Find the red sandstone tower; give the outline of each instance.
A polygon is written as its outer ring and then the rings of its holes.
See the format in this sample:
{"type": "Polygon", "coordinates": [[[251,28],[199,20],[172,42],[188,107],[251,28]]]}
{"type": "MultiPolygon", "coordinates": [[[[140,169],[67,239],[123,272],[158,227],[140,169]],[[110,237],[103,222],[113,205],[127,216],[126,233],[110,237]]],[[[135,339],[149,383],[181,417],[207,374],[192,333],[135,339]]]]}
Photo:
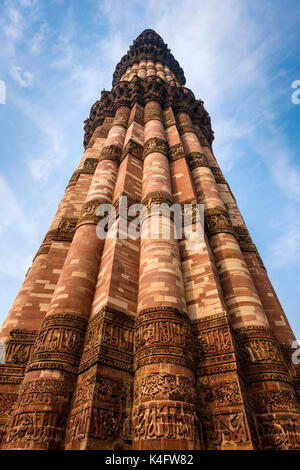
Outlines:
{"type": "MultiPolygon", "coordinates": [[[[84,154],[69,182],[58,210],[1,330],[1,338],[6,344],[6,362],[0,365],[0,448],[5,449],[300,449],[299,390],[298,370],[291,360],[293,334],[233,196],[212,151],[213,134],[209,116],[203,105],[185,85],[184,73],[163,41],[153,30],[145,30],[134,42],[115,70],[111,91],[103,91],[85,123],[84,154]],[[101,203],[113,203],[118,216],[107,232],[120,227],[119,199],[125,195],[130,203],[142,202],[149,210],[155,203],[204,204],[205,238],[201,249],[191,250],[186,239],[132,238],[108,237],[104,240],[97,237],[96,226],[101,217],[95,213],[101,203]]],[[[164,216],[150,213],[148,218],[164,216]]]]}

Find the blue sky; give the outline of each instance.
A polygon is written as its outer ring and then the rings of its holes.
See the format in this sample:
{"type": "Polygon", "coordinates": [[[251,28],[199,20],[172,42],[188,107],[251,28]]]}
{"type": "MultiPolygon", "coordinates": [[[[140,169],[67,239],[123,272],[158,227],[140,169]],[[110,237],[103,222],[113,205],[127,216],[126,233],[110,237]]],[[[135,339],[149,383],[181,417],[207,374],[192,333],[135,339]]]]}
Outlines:
{"type": "Polygon", "coordinates": [[[300,340],[299,295],[300,229],[300,106],[292,103],[292,82],[300,79],[299,40],[300,3],[296,0],[259,1],[255,0],[151,0],[145,1],[49,0],[0,0],[0,79],[6,83],[6,104],[0,104],[1,131],[0,136],[1,157],[0,172],[0,292],[1,297],[0,324],[4,319],[23,281],[26,272],[51,222],[69,179],[83,153],[83,122],[103,88],[110,90],[112,75],[116,64],[140,32],[146,28],[155,29],[169,46],[185,73],[188,87],[205,102],[215,133],[214,152],[235,196],[253,239],[261,254],[271,279],[296,335],[300,340]]]}

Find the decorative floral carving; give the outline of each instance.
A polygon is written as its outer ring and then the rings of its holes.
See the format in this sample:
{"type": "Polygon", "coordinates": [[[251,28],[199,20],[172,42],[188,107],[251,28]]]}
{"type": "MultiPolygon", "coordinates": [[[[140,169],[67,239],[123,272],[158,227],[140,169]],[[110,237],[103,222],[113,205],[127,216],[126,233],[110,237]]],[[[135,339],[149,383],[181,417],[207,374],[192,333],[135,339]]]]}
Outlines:
{"type": "Polygon", "coordinates": [[[102,148],[100,159],[99,157],[99,161],[106,160],[110,160],[114,161],[119,164],[119,163],[121,156],[122,151],[121,147],[112,144],[112,145],[107,146],[102,148]]]}
{"type": "Polygon", "coordinates": [[[166,141],[162,139],[155,137],[148,139],[144,144],[144,151],[143,158],[145,158],[150,154],[155,152],[160,153],[161,153],[166,156],[168,156],[168,145],[166,141]]]}
{"type": "Polygon", "coordinates": [[[187,161],[190,168],[192,170],[199,167],[207,167],[208,165],[207,157],[203,154],[199,152],[191,152],[187,157],[187,161]]]}
{"type": "Polygon", "coordinates": [[[208,237],[219,233],[228,233],[235,234],[235,233],[228,215],[223,209],[219,208],[209,209],[205,211],[205,221],[208,237]]]}
{"type": "Polygon", "coordinates": [[[212,409],[223,407],[234,406],[238,405],[242,403],[242,399],[238,382],[236,381],[230,382],[226,382],[219,384],[212,385],[201,378],[198,378],[197,385],[198,398],[198,402],[199,406],[205,409],[209,408],[212,409]]]}
{"type": "Polygon", "coordinates": [[[141,160],[143,159],[143,146],[134,140],[132,139],[130,139],[126,145],[122,153],[121,160],[121,161],[129,154],[141,160]]]}
{"type": "Polygon", "coordinates": [[[196,394],[195,391],[195,385],[191,378],[178,375],[172,375],[168,373],[154,373],[147,376],[135,384],[134,398],[136,404],[156,400],[168,400],[181,401],[189,403],[194,403],[196,394]]]}
{"type": "Polygon", "coordinates": [[[13,408],[15,404],[18,397],[18,394],[12,393],[0,393],[0,418],[6,418],[11,416],[13,411],[13,408]]]}

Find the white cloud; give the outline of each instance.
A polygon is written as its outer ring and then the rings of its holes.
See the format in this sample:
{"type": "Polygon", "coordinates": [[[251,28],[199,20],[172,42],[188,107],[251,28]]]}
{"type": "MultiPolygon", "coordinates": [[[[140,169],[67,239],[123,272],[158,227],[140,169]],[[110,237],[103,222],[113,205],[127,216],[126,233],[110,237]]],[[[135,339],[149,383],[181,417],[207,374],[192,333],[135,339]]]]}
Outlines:
{"type": "Polygon", "coordinates": [[[27,71],[23,71],[21,67],[16,65],[15,65],[10,69],[10,74],[14,79],[21,87],[26,88],[31,87],[33,84],[34,78],[33,74],[27,71]]]}

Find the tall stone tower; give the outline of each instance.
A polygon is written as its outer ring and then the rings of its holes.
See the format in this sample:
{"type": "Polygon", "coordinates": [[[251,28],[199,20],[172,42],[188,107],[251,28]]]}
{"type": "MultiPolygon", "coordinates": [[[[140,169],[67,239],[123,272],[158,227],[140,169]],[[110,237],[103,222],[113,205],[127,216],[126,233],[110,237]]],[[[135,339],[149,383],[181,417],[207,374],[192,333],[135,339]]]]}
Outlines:
{"type": "Polygon", "coordinates": [[[102,91],[101,99],[92,106],[89,118],[85,121],[84,154],[69,182],[56,214],[27,274],[23,285],[2,327],[1,338],[6,344],[6,360],[0,367],[0,424],[2,449],[300,449],[299,383],[297,367],[291,359],[294,336],[270,282],[266,271],[212,150],[213,135],[209,116],[202,104],[185,85],[184,73],[159,35],[152,30],[145,30],[135,41],[114,71],[111,91],[102,91]],[[190,249],[186,239],[150,237],[146,238],[98,237],[96,227],[100,217],[97,209],[101,203],[112,203],[118,216],[107,231],[116,230],[121,224],[120,197],[126,195],[130,204],[139,202],[148,208],[149,217],[164,217],[149,210],[155,203],[204,204],[205,237],[200,249],[190,249]]]}

